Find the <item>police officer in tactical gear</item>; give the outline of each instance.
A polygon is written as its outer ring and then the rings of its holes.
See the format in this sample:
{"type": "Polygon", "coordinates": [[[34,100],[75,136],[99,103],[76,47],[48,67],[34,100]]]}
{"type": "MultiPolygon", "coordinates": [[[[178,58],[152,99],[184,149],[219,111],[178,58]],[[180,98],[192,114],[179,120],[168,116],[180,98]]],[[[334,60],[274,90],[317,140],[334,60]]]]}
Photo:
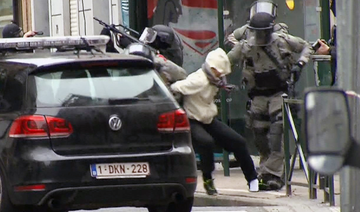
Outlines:
{"type": "Polygon", "coordinates": [[[186,71],[181,67],[183,63],[183,46],[181,40],[172,28],[164,25],[156,25],[150,28],[145,28],[139,39],[141,41],[149,45],[155,49],[157,49],[159,54],[156,55],[154,59],[155,66],[158,71],[169,85],[179,80],[185,79],[187,75],[186,71]]]}
{"type": "MultiPolygon", "coordinates": [[[[253,17],[257,13],[267,13],[273,17],[274,21],[277,17],[277,5],[272,2],[273,1],[267,0],[260,0],[253,3],[250,10],[250,17],[253,17]]],[[[247,39],[250,35],[248,25],[249,27],[249,21],[248,23],[235,30],[231,34],[226,37],[225,41],[225,45],[231,48],[233,48],[239,41],[243,39],[247,39]]],[[[255,83],[252,73],[254,73],[253,68],[253,62],[249,59],[244,61],[242,65],[242,81],[241,79],[242,88],[246,88],[250,90],[254,87],[255,83]]],[[[273,31],[276,32],[289,34],[288,27],[285,23],[274,23],[273,31]]]]}
{"type": "Polygon", "coordinates": [[[239,41],[228,54],[230,61],[234,66],[237,62],[252,61],[253,68],[249,69],[253,82],[253,87],[248,90],[249,95],[252,99],[252,103],[250,109],[252,116],[252,127],[255,138],[255,143],[261,156],[261,160],[259,172],[259,188],[262,190],[276,190],[281,189],[284,184],[283,180],[284,156],[282,145],[283,122],[282,117],[282,94],[289,92],[287,83],[290,78],[292,72],[295,76],[295,80],[298,80],[302,69],[309,59],[312,52],[310,44],[304,40],[286,33],[274,32],[274,16],[265,12],[260,12],[253,15],[250,20],[247,31],[249,31],[247,38],[239,41]]]}
{"type": "MultiPolygon", "coordinates": [[[[180,38],[175,32],[172,28],[164,25],[156,25],[150,28],[145,28],[139,39],[141,41],[149,45],[158,51],[154,58],[155,67],[158,72],[167,85],[169,86],[175,82],[181,80],[185,79],[187,76],[187,72],[181,67],[183,63],[183,46],[180,38]]],[[[176,100],[181,104],[182,104],[183,97],[181,93],[177,92],[173,94],[176,100]]]]}
{"type": "Polygon", "coordinates": [[[17,24],[13,23],[9,24],[7,24],[4,28],[2,32],[2,37],[5,38],[17,38],[22,37],[26,38],[28,37],[32,37],[36,35],[36,32],[34,31],[29,31],[25,33],[23,31],[17,24]]]}
{"type": "MultiPolygon", "coordinates": [[[[246,108],[247,112],[245,116],[246,124],[246,128],[252,129],[253,124],[254,120],[254,115],[251,110],[252,95],[252,91],[255,87],[255,80],[254,75],[255,71],[253,62],[251,58],[247,58],[243,61],[241,69],[242,73],[241,85],[242,88],[247,90],[249,95],[249,99],[246,104],[246,108]]],[[[285,23],[274,23],[277,16],[277,5],[269,0],[258,0],[252,4],[250,11],[249,18],[254,16],[257,13],[268,13],[272,17],[273,21],[273,33],[285,34],[289,34],[288,27],[285,23]]],[[[249,29],[249,20],[248,23],[233,31],[230,35],[226,37],[225,43],[229,48],[233,48],[241,40],[245,40],[255,34],[249,29]]],[[[258,142],[257,143],[255,139],[255,145],[259,153],[260,157],[260,168],[265,163],[271,151],[267,142],[258,142]]],[[[263,118],[265,122],[270,121],[268,117],[264,116],[263,118]]],[[[271,21],[271,19],[268,15],[269,21],[271,21]]],[[[255,124],[259,122],[256,120],[255,124]]]]}
{"type": "Polygon", "coordinates": [[[182,42],[180,38],[172,28],[164,25],[156,25],[150,28],[146,28],[140,37],[140,40],[146,43],[156,49],[166,58],[170,60],[179,66],[183,66],[183,47],[182,42]]]}

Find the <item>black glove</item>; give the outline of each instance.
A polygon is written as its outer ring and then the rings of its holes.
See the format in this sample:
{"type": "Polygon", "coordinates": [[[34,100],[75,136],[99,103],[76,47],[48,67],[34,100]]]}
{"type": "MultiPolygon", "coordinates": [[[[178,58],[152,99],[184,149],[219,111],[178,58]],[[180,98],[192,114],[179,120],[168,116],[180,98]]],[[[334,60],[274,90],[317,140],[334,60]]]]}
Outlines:
{"type": "Polygon", "coordinates": [[[303,69],[304,64],[303,62],[299,62],[295,64],[294,64],[291,70],[291,73],[294,74],[294,80],[296,83],[299,79],[301,74],[302,67],[303,69]]]}

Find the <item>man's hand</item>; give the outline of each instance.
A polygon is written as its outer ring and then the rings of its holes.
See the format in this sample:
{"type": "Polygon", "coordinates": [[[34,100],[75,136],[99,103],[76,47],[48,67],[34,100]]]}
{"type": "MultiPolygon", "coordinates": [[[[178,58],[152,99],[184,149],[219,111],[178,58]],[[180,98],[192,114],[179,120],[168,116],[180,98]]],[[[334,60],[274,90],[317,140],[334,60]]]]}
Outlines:
{"type": "Polygon", "coordinates": [[[315,53],[319,55],[329,55],[330,53],[330,48],[324,41],[320,40],[318,42],[320,43],[320,47],[318,49],[315,53]]]}
{"type": "Polygon", "coordinates": [[[24,38],[33,37],[37,34],[36,33],[35,31],[30,31],[26,32],[23,36],[24,38]]]}

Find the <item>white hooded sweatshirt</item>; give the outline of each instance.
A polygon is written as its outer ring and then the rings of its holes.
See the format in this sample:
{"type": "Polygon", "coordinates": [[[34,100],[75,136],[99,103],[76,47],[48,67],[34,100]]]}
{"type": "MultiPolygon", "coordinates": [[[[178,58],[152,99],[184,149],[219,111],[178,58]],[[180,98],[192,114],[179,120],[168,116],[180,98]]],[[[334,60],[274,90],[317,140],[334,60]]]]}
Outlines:
{"type": "MultiPolygon", "coordinates": [[[[214,85],[210,83],[204,71],[200,67],[200,69],[188,75],[186,79],[178,81],[171,85],[171,89],[176,92],[181,92],[184,96],[184,101],[183,106],[189,118],[190,119],[194,119],[205,124],[210,124],[215,116],[218,114],[217,107],[214,102],[214,99],[219,89],[214,85]]],[[[225,75],[231,73],[231,66],[227,54],[220,48],[218,48],[208,53],[205,62],[211,67],[217,69],[217,71],[225,75]]]]}

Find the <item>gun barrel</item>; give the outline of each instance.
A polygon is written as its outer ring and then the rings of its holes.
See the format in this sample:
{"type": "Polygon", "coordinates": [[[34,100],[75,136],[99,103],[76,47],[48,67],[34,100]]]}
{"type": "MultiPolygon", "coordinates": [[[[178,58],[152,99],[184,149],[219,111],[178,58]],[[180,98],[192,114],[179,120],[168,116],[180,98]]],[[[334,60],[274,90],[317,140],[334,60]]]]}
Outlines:
{"type": "Polygon", "coordinates": [[[116,25],[114,26],[119,26],[125,29],[130,31],[139,36],[141,34],[135,30],[132,29],[121,24],[116,25]]]}
{"type": "Polygon", "coordinates": [[[99,24],[103,25],[104,26],[110,30],[114,33],[119,34],[122,36],[124,36],[128,38],[133,42],[140,43],[147,47],[148,48],[152,51],[156,53],[157,51],[157,50],[150,46],[140,41],[136,38],[124,32],[122,32],[118,29],[114,26],[116,25],[110,25],[105,23],[99,19],[95,17],[92,18],[100,23],[99,24]]]}

